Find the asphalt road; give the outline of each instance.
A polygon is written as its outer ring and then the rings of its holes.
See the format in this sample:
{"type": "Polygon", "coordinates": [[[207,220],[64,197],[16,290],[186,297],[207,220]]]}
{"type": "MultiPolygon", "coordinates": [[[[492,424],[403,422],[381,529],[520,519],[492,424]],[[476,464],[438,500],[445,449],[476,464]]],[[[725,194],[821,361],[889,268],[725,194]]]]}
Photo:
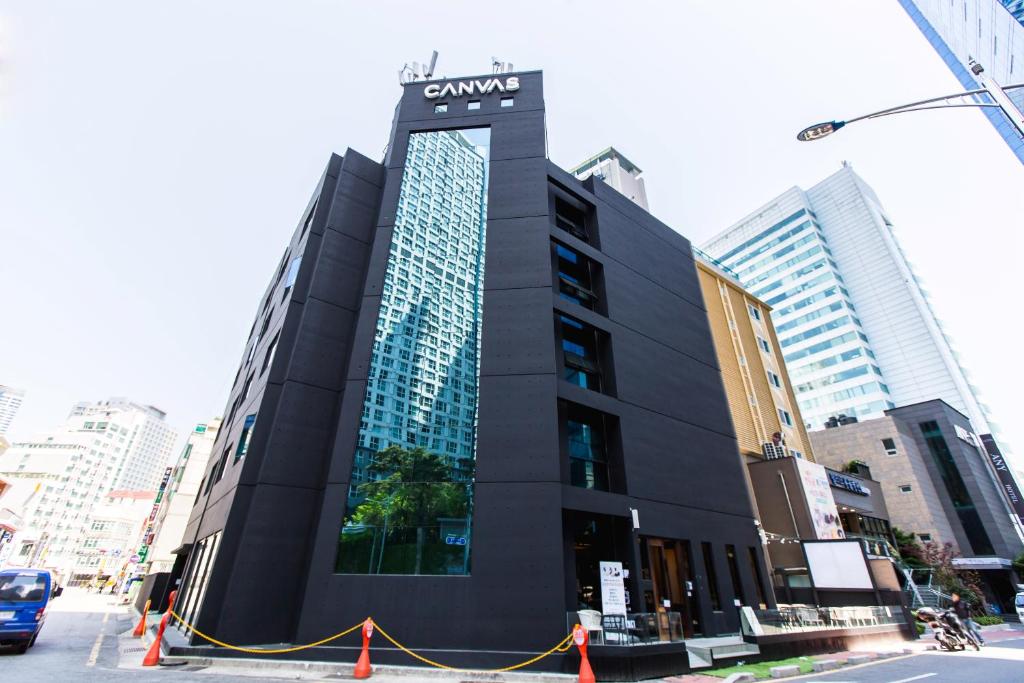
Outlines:
{"type": "MultiPolygon", "coordinates": [[[[236,676],[191,672],[169,667],[156,667],[144,669],[119,668],[119,635],[135,627],[123,607],[118,606],[113,598],[69,589],[60,597],[50,603],[45,623],[35,645],[24,655],[15,654],[8,648],[0,648],[0,680],[4,683],[75,683],[87,681],[160,681],[167,683],[198,680],[210,683],[260,680],[249,676],[236,676]]],[[[125,650],[122,664],[134,665],[140,663],[144,654],[140,639],[121,644],[136,651],[125,650]]]]}
{"type": "Polygon", "coordinates": [[[969,651],[955,652],[932,652],[824,674],[815,674],[800,678],[801,683],[895,683],[1024,683],[1024,638],[988,644],[978,652],[969,651]]]}

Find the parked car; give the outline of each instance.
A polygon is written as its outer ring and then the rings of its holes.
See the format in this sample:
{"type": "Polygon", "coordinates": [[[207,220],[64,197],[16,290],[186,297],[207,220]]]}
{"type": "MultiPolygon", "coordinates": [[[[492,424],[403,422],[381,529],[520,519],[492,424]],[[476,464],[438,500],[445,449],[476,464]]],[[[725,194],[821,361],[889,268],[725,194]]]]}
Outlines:
{"type": "Polygon", "coordinates": [[[1024,591],[1016,593],[1015,599],[1015,609],[1019,619],[1024,624],[1024,591]]]}
{"type": "Polygon", "coordinates": [[[43,569],[0,569],[0,646],[14,646],[16,651],[23,654],[34,644],[45,620],[46,608],[51,597],[52,579],[50,572],[43,569]]]}

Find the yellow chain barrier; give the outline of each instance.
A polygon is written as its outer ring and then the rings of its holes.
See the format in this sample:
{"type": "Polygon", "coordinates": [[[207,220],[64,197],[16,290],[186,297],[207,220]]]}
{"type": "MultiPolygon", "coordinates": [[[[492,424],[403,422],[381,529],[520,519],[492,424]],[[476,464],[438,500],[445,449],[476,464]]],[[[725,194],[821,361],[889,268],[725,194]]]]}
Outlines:
{"type": "Polygon", "coordinates": [[[232,645],[218,640],[198,630],[173,611],[169,610],[171,615],[190,631],[207,641],[216,645],[232,650],[249,653],[264,654],[280,654],[304,650],[321,645],[349,634],[362,627],[364,622],[360,622],[348,629],[313,643],[285,648],[272,649],[250,648],[232,645]]]}
{"type": "Polygon", "coordinates": [[[511,666],[495,669],[486,670],[474,669],[466,669],[448,666],[429,659],[407,648],[397,641],[375,622],[373,622],[375,627],[385,638],[402,651],[420,661],[440,669],[458,672],[467,672],[476,671],[484,673],[499,673],[512,671],[527,666],[556,652],[566,652],[572,647],[572,633],[568,635],[553,648],[528,660],[511,666]]]}
{"type": "MultiPolygon", "coordinates": [[[[556,652],[566,653],[572,646],[572,632],[561,641],[549,650],[523,662],[505,667],[487,670],[458,668],[442,664],[427,658],[402,645],[374,621],[370,619],[374,627],[386,639],[403,652],[422,662],[440,669],[456,672],[465,672],[500,673],[513,671],[530,665],[556,652]]],[[[216,639],[200,631],[186,621],[173,610],[169,610],[171,616],[196,635],[213,644],[231,650],[256,654],[281,654],[309,649],[343,637],[363,627],[365,622],[361,622],[343,631],[312,643],[285,648],[270,649],[235,646],[216,639]]]]}

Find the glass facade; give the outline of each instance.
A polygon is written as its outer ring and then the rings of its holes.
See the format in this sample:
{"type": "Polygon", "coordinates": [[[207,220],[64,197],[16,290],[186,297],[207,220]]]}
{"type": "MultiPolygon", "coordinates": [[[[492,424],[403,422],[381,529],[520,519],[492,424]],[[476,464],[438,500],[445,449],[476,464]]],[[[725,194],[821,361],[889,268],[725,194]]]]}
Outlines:
{"type": "Polygon", "coordinates": [[[941,430],[936,421],[928,421],[919,424],[930,453],[940,472],[943,483],[949,495],[954,508],[967,536],[974,553],[980,555],[989,555],[994,554],[993,546],[981,520],[980,516],[941,430]]]}
{"type": "Polygon", "coordinates": [[[410,135],[377,324],[343,527],[340,534],[336,570],[340,573],[461,575],[470,572],[471,527],[475,460],[489,153],[488,128],[414,133],[410,135]]]}
{"type": "MultiPolygon", "coordinates": [[[[981,87],[970,70],[969,63],[972,57],[984,67],[986,76],[1003,86],[1024,82],[1024,4],[1019,0],[958,0],[954,3],[946,0],[898,0],[904,9],[964,88],[970,90],[981,87]]],[[[1002,112],[995,108],[985,108],[980,110],[991,122],[1020,161],[1024,162],[1024,139],[1002,112]]],[[[1024,111],[1024,88],[1007,91],[1007,95],[1020,110],[1024,111]]]]}

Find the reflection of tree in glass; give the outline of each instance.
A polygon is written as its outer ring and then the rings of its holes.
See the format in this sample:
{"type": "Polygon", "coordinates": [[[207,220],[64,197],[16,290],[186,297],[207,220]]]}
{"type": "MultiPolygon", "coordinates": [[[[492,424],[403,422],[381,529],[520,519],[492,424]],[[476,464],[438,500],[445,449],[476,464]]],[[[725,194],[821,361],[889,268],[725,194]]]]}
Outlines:
{"type": "Polygon", "coordinates": [[[417,574],[421,572],[427,527],[437,527],[439,518],[466,518],[469,512],[469,500],[472,472],[466,482],[466,463],[459,463],[459,467],[450,459],[420,447],[408,449],[393,445],[375,454],[368,468],[369,480],[358,487],[359,494],[363,498],[346,521],[346,525],[356,525],[388,529],[414,528],[416,532],[416,553],[413,573],[417,574]]]}

